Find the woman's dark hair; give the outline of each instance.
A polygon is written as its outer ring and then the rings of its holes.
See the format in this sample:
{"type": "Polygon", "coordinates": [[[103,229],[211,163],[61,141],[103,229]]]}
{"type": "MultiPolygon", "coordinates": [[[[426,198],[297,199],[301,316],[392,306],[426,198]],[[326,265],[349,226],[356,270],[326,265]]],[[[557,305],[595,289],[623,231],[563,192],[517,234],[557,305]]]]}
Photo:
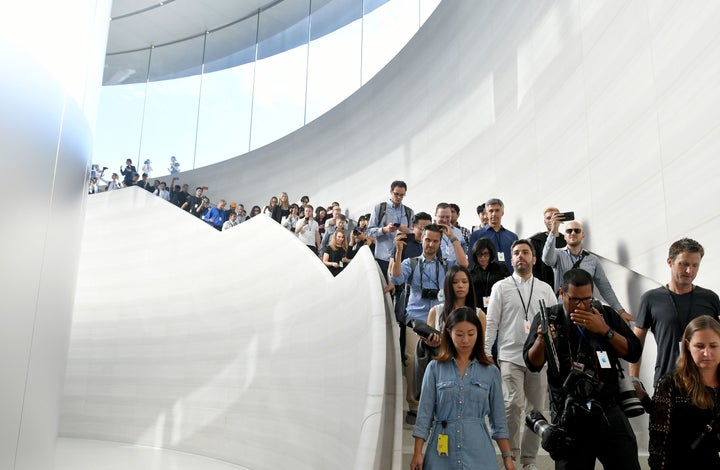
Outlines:
{"type": "Polygon", "coordinates": [[[474,244],[471,251],[471,258],[473,263],[477,263],[477,257],[483,250],[487,249],[490,255],[489,262],[493,262],[495,259],[497,254],[496,249],[492,241],[488,238],[479,238],[474,244]]]}
{"type": "Polygon", "coordinates": [[[456,299],[453,287],[452,285],[455,277],[459,272],[463,272],[467,276],[468,282],[468,293],[465,300],[465,306],[469,307],[476,310],[477,306],[471,274],[467,268],[459,265],[454,265],[446,273],[444,284],[444,293],[445,299],[443,309],[440,315],[440,324],[443,325],[447,320],[454,307],[456,299]]]}
{"type": "Polygon", "coordinates": [[[258,215],[261,211],[260,207],[258,205],[254,205],[251,209],[250,213],[250,217],[253,217],[254,215],[258,215]],[[257,213],[254,212],[257,210],[257,213]]]}
{"type": "Polygon", "coordinates": [[[484,332],[482,326],[475,309],[466,306],[455,309],[450,314],[442,331],[441,338],[440,352],[436,359],[439,362],[446,362],[457,356],[457,351],[451,337],[452,330],[459,322],[468,322],[472,324],[476,327],[477,331],[476,341],[471,354],[471,359],[477,359],[480,364],[489,365],[494,364],[486,355],[484,349],[484,332]]]}
{"type": "Polygon", "coordinates": [[[690,342],[694,334],[699,331],[708,330],[712,331],[720,338],[720,323],[709,315],[704,315],[694,319],[689,323],[684,332],[682,344],[682,352],[679,357],[676,364],[676,369],[673,375],[676,383],[679,387],[688,397],[693,405],[701,409],[714,410],[714,395],[703,383],[699,373],[698,368],[693,359],[690,350],[690,342]]]}

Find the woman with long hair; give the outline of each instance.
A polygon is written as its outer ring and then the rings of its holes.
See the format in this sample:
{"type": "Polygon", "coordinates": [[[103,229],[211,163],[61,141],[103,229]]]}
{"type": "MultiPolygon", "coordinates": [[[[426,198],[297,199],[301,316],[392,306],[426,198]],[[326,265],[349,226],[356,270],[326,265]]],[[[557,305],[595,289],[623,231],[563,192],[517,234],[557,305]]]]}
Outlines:
{"type": "Polygon", "coordinates": [[[258,205],[254,205],[251,210],[249,216],[249,218],[251,218],[261,214],[261,210],[259,206],[258,205]]]}
{"type": "Polygon", "coordinates": [[[427,323],[440,332],[450,313],[457,308],[465,306],[475,308],[484,332],[486,328],[486,315],[477,305],[474,289],[471,283],[471,274],[468,269],[459,265],[454,265],[446,273],[443,290],[444,296],[444,303],[440,304],[431,308],[428,314],[427,323]]]}
{"type": "Polygon", "coordinates": [[[325,232],[325,221],[327,213],[323,207],[318,206],[315,211],[315,220],[318,224],[319,228],[319,232],[321,239],[325,232]]]}
{"type": "Polygon", "coordinates": [[[653,397],[650,416],[649,465],[652,470],[661,470],[683,468],[720,468],[720,323],[712,317],[705,315],[693,319],[686,327],[681,345],[681,353],[674,372],[660,378],[653,397]]]}
{"type": "Polygon", "coordinates": [[[440,354],[429,365],[424,378],[415,427],[412,432],[415,440],[413,457],[410,466],[410,470],[428,470],[458,468],[495,468],[497,464],[495,451],[485,421],[488,416],[493,437],[501,451],[505,470],[515,470],[511,452],[499,371],[484,353],[484,331],[474,308],[462,307],[452,311],[448,317],[441,335],[440,354]],[[424,457],[423,448],[425,441],[429,441],[424,457]]]}
{"type": "Polygon", "coordinates": [[[487,238],[481,238],[476,241],[471,249],[471,259],[473,264],[470,270],[473,286],[479,307],[486,309],[492,287],[497,282],[509,276],[510,272],[505,264],[496,262],[496,250],[495,246],[491,240],[487,238]]]}
{"type": "Polygon", "coordinates": [[[323,254],[322,259],[323,262],[334,276],[336,276],[343,270],[345,265],[350,261],[346,256],[348,246],[345,234],[343,230],[338,229],[332,234],[331,239],[323,254]]]}
{"type": "Polygon", "coordinates": [[[281,224],[283,217],[287,217],[290,213],[290,206],[288,194],[282,191],[277,199],[277,203],[272,210],[271,217],[277,222],[281,224]]]}
{"type": "Polygon", "coordinates": [[[268,205],[263,209],[262,213],[268,217],[272,217],[273,212],[278,203],[278,198],[274,196],[270,198],[270,200],[268,205]]]}

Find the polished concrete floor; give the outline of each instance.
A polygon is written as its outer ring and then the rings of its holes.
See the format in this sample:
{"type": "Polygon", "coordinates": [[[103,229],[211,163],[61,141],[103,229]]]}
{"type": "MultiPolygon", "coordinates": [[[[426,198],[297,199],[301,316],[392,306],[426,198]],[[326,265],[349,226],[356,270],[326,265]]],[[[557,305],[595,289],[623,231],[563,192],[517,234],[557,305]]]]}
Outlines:
{"type": "MultiPolygon", "coordinates": [[[[406,427],[403,432],[403,459],[402,470],[408,470],[414,449],[414,439],[412,436],[412,431],[406,427]]],[[[554,463],[547,453],[541,448],[537,460],[537,464],[538,470],[554,470],[554,463]]],[[[650,470],[647,462],[648,458],[647,450],[640,450],[640,465],[642,470],[650,470]]],[[[503,468],[501,461],[498,454],[498,468],[501,469],[503,468]]],[[[598,462],[596,465],[596,470],[602,470],[603,466],[598,462]]],[[[516,470],[522,470],[520,466],[516,466],[516,470]]],[[[606,469],[610,470],[614,469],[606,469]]]]}
{"type": "Polygon", "coordinates": [[[55,470],[134,470],[138,469],[147,470],[249,470],[245,468],[217,460],[186,453],[124,443],[80,439],[58,438],[56,448],[55,470]]]}

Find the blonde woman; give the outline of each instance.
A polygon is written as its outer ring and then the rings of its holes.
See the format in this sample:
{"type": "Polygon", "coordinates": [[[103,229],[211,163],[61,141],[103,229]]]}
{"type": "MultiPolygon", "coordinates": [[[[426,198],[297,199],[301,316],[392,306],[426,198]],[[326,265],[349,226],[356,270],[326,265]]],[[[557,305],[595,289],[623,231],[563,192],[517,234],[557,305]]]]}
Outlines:
{"type": "Polygon", "coordinates": [[[333,275],[336,276],[343,270],[345,265],[350,261],[346,256],[348,246],[345,234],[343,230],[336,230],[333,234],[330,242],[324,251],[322,261],[328,268],[333,275]]]}
{"type": "Polygon", "coordinates": [[[288,216],[290,213],[290,206],[288,194],[286,192],[282,192],[277,199],[277,203],[274,207],[272,211],[271,216],[276,222],[281,223],[283,218],[288,216]]]}

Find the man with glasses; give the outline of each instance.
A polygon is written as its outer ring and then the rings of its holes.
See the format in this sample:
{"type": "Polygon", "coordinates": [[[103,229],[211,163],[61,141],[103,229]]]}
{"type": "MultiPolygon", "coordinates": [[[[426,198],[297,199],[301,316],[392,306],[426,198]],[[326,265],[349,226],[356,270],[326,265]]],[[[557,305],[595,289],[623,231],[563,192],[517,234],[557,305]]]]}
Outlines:
{"type": "Polygon", "coordinates": [[[561,284],[564,274],[571,269],[581,268],[590,274],[601,296],[611,307],[617,311],[626,322],[634,321],[634,317],[623,308],[606,276],[597,256],[582,248],[582,243],[585,237],[585,233],[582,224],[576,220],[568,222],[565,226],[565,238],[568,246],[560,249],[556,249],[556,240],[560,236],[559,227],[563,220],[563,214],[558,212],[552,215],[552,229],[548,235],[542,254],[542,261],[554,270],[554,287],[557,292],[561,284]]]}
{"type": "MultiPolygon", "coordinates": [[[[546,312],[559,367],[558,373],[553,373],[554,367],[547,367],[548,386],[553,425],[562,426],[573,442],[552,455],[557,469],[594,470],[596,458],[603,464],[603,468],[615,470],[639,470],[638,449],[635,435],[624,412],[618,404],[619,383],[618,376],[618,357],[633,362],[640,358],[643,346],[627,325],[613,309],[593,301],[593,277],[583,269],[570,269],[563,275],[561,290],[562,304],[550,306],[546,312]]],[[[530,371],[540,371],[548,357],[539,314],[534,319],[523,348],[524,361],[530,371]]],[[[549,444],[549,440],[543,439],[543,445],[549,444]]]]}
{"type": "Polygon", "coordinates": [[[373,209],[368,226],[367,235],[376,240],[375,245],[375,259],[384,275],[388,272],[389,261],[392,257],[394,252],[394,240],[397,232],[410,233],[414,214],[412,209],[404,205],[403,201],[407,191],[407,186],[404,181],[396,180],[391,183],[389,200],[380,203],[373,209]]]}

